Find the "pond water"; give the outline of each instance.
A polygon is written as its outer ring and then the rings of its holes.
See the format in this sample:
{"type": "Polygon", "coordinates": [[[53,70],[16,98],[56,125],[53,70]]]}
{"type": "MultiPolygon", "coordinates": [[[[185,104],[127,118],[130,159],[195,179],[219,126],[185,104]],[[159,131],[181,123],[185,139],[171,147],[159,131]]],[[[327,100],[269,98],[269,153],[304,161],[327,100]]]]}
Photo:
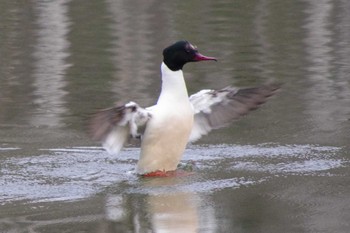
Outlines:
{"type": "Polygon", "coordinates": [[[39,1],[1,1],[0,7],[0,232],[97,232],[101,233],[128,232],[347,232],[350,228],[350,78],[350,1],[312,0],[280,1],[276,0],[162,1],[73,0],[39,1]],[[187,148],[181,164],[190,165],[194,168],[193,174],[181,177],[157,178],[141,178],[135,175],[134,169],[139,155],[139,148],[131,145],[118,156],[111,156],[87,136],[86,123],[91,113],[119,101],[133,100],[144,106],[154,105],[160,91],[160,65],[163,48],[180,39],[185,39],[196,45],[203,54],[217,57],[219,61],[185,65],[184,72],[190,94],[207,88],[222,88],[229,85],[240,87],[254,86],[269,82],[283,82],[281,90],[262,107],[227,128],[215,131],[187,148]]]}

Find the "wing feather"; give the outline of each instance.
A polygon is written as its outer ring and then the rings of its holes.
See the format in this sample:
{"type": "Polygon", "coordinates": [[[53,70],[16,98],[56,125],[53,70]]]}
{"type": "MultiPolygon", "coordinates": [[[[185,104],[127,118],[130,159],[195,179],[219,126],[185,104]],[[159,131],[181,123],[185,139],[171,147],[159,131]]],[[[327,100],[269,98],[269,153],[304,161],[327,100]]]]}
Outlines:
{"type": "Polygon", "coordinates": [[[264,85],[259,87],[239,89],[230,86],[220,90],[203,90],[189,97],[195,111],[193,128],[189,140],[192,142],[197,140],[202,136],[208,134],[211,130],[224,127],[251,111],[257,109],[262,104],[266,102],[269,97],[275,94],[280,87],[280,84],[272,84],[268,85],[264,85]]]}
{"type": "Polygon", "coordinates": [[[94,140],[101,141],[103,146],[109,153],[114,154],[118,154],[125,144],[130,136],[134,137],[139,137],[138,128],[145,127],[148,121],[151,117],[151,113],[146,109],[142,108],[137,104],[133,102],[129,102],[129,103],[98,111],[98,112],[94,114],[90,121],[89,127],[89,131],[91,136],[94,140]]]}

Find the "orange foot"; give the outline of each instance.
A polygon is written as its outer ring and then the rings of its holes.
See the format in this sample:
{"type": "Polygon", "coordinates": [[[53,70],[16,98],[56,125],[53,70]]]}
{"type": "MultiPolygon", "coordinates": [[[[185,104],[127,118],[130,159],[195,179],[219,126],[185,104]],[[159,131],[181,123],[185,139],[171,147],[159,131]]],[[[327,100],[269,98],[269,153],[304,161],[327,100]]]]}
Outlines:
{"type": "Polygon", "coordinates": [[[166,170],[160,171],[162,170],[158,170],[156,171],[140,175],[143,177],[176,177],[187,176],[193,174],[193,172],[190,172],[183,170],[165,171],[166,170]]]}

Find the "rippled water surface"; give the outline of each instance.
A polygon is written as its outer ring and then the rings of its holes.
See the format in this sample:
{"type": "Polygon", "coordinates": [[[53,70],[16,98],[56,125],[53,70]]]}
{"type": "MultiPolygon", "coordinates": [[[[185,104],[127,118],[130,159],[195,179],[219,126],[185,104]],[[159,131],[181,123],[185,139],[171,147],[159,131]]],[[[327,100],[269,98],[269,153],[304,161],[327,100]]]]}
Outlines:
{"type": "Polygon", "coordinates": [[[308,0],[286,1],[269,0],[203,1],[133,1],[102,0],[82,1],[78,0],[40,1],[1,1],[0,7],[0,232],[10,233],[25,232],[233,232],[349,232],[350,223],[350,133],[350,1],[308,0]],[[221,88],[228,85],[251,86],[273,81],[283,83],[282,90],[261,108],[227,128],[213,132],[187,148],[181,166],[191,168],[194,172],[189,176],[162,178],[141,178],[135,175],[134,170],[140,150],[132,144],[118,156],[110,156],[86,135],[86,121],[91,113],[119,101],[133,100],[145,106],[153,104],[160,90],[159,66],[162,59],[161,49],[179,39],[186,39],[195,44],[203,54],[217,57],[220,61],[185,65],[184,72],[190,94],[204,88],[221,88]]]}

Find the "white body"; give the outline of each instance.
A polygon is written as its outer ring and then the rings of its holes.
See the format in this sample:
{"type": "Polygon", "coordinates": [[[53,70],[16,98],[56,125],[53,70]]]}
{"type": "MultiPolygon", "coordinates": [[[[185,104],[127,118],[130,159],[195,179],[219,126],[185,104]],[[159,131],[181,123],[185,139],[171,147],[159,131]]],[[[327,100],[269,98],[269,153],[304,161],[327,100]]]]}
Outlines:
{"type": "Polygon", "coordinates": [[[146,127],[142,139],[140,160],[137,165],[137,173],[144,174],[159,171],[172,171],[176,170],[178,164],[181,159],[187,143],[195,141],[207,134],[212,130],[226,126],[260,105],[266,101],[268,97],[272,95],[278,90],[279,86],[273,84],[254,88],[238,89],[232,87],[228,87],[218,90],[203,90],[193,95],[189,99],[182,70],[174,71],[170,70],[163,62],[161,66],[162,76],[162,90],[156,105],[144,109],[132,101],[123,106],[108,109],[100,112],[94,119],[92,126],[97,138],[101,138],[104,146],[109,153],[118,154],[130,136],[134,137],[138,137],[138,127],[146,127]]]}
{"type": "Polygon", "coordinates": [[[178,164],[181,159],[189,138],[192,129],[194,113],[192,105],[189,100],[186,85],[184,79],[182,70],[176,71],[171,71],[163,62],[161,66],[162,78],[162,89],[157,104],[149,109],[153,117],[148,122],[142,141],[140,158],[137,167],[137,172],[141,174],[147,173],[159,170],[163,171],[171,171],[176,169],[178,164]]]}

